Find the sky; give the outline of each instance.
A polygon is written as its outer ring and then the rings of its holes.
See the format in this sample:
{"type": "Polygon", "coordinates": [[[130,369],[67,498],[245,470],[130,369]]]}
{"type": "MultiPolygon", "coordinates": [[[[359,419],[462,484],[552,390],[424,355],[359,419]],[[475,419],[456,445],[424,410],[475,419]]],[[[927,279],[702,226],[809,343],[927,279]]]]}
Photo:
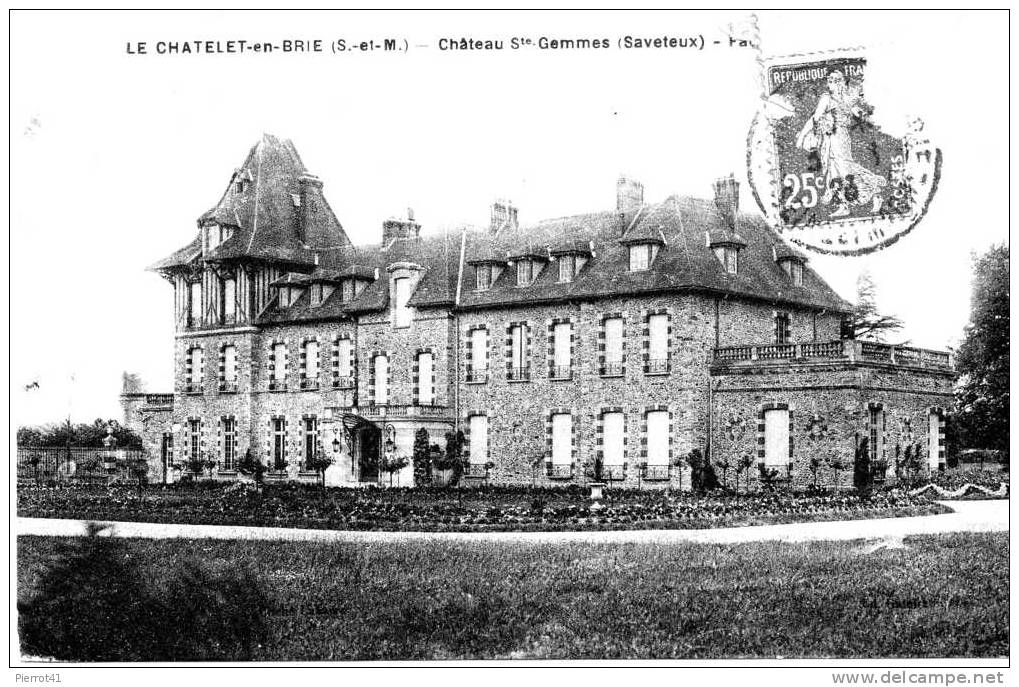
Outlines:
{"type": "MultiPolygon", "coordinates": [[[[735,172],[745,212],[757,210],[746,184],[746,133],[761,98],[758,52],[751,48],[621,50],[614,46],[621,36],[723,38],[747,25],[746,13],[228,13],[17,13],[11,17],[11,317],[12,403],[17,424],[118,417],[121,372],[139,373],[153,392],[172,391],[173,309],[171,285],[144,268],[194,238],[197,217],[214,204],[263,131],[292,139],[309,170],[323,179],[330,204],[355,244],[379,241],[382,221],[412,209],[426,232],[464,223],[486,225],[491,201],[506,196],[519,205],[521,222],[613,208],[616,179],[622,172],[645,183],[645,199],[654,203],[673,193],[710,197],[712,179],[735,172]],[[325,54],[153,55],[157,42],[200,40],[323,40],[325,54]],[[603,50],[438,51],[439,38],[509,39],[513,37],[608,38],[614,47],[603,50]],[[330,44],[387,38],[407,39],[409,51],[332,54],[330,44]],[[126,46],[143,41],[151,53],[130,55],[126,46]]],[[[1008,20],[990,13],[764,13],[759,18],[762,54],[769,56],[863,46],[868,58],[866,90],[878,126],[901,135],[910,116],[919,116],[944,156],[941,184],[927,216],[913,232],[885,250],[857,258],[810,254],[810,263],[844,298],[854,299],[856,277],[866,269],[876,281],[879,308],[905,320],[902,338],[926,348],[957,346],[968,318],[972,253],[1008,240],[1008,20]]]]}

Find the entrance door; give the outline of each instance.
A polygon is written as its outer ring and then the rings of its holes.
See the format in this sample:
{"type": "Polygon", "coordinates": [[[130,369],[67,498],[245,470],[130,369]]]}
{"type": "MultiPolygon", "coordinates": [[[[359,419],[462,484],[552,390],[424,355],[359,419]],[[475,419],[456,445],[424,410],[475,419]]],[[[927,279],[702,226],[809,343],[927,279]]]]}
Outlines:
{"type": "Polygon", "coordinates": [[[358,461],[360,482],[377,482],[379,478],[379,465],[381,442],[381,431],[375,426],[363,426],[355,430],[354,439],[354,453],[358,461]]]}
{"type": "Polygon", "coordinates": [[[170,433],[165,433],[162,435],[161,448],[161,460],[163,479],[164,483],[168,480],[169,468],[171,461],[173,446],[173,435],[170,433]]]}

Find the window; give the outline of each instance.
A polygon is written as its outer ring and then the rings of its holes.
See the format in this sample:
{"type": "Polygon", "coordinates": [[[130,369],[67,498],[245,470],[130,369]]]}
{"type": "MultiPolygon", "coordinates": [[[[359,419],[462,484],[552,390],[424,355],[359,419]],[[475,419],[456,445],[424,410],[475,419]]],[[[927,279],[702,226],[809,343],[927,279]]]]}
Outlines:
{"type": "Polygon", "coordinates": [[[623,374],[623,319],[619,317],[609,317],[603,321],[605,337],[605,351],[604,366],[601,374],[609,376],[623,374]]]}
{"type": "Polygon", "coordinates": [[[558,259],[559,271],[559,282],[572,282],[575,275],[576,256],[572,255],[563,255],[558,259]]]}
{"type": "Polygon", "coordinates": [[[433,354],[430,352],[422,352],[418,354],[418,405],[433,405],[435,398],[435,393],[433,377],[434,371],[434,365],[433,354]]]}
{"type": "Polygon", "coordinates": [[[204,361],[203,350],[199,347],[193,347],[188,353],[185,392],[190,393],[196,393],[201,391],[204,369],[204,361]]]}
{"type": "Polygon", "coordinates": [[[654,258],[656,251],[656,246],[651,243],[632,244],[629,248],[629,267],[630,271],[641,271],[648,270],[654,258]]]}
{"type": "Polygon", "coordinates": [[[508,378],[512,380],[525,380],[529,379],[529,362],[527,358],[527,344],[526,325],[519,323],[511,325],[510,330],[510,365],[508,378]]]}
{"type": "Polygon", "coordinates": [[[336,345],[336,364],[334,367],[334,385],[338,387],[347,388],[352,388],[353,384],[353,372],[352,368],[353,350],[353,342],[349,339],[346,338],[337,340],[336,345]]]}
{"type": "Polygon", "coordinates": [[[569,322],[555,323],[553,330],[553,364],[550,377],[554,379],[568,379],[572,377],[572,324],[569,322]]]}
{"type": "Polygon", "coordinates": [[[399,327],[409,327],[412,319],[412,311],[408,304],[411,294],[411,282],[410,278],[404,277],[394,279],[394,291],[395,295],[394,312],[394,326],[399,327]]]}
{"type": "Polygon", "coordinates": [[[669,317],[665,314],[653,314],[648,317],[648,329],[649,341],[647,373],[667,373],[669,369],[669,317]]]}
{"type": "Polygon", "coordinates": [[[272,346],[270,363],[271,367],[270,384],[270,390],[284,390],[286,387],[286,374],[287,358],[286,343],[277,343],[272,346]]]}
{"type": "Polygon", "coordinates": [[[341,289],[341,298],[342,302],[349,302],[353,300],[355,295],[355,280],[351,279],[342,280],[341,289]]]}
{"type": "Polygon", "coordinates": [[[669,422],[668,411],[649,411],[646,416],[647,424],[647,466],[665,467],[669,466],[669,433],[668,428],[669,422]]]}
{"type": "Polygon", "coordinates": [[[277,417],[271,420],[272,438],[272,446],[273,468],[278,471],[284,470],[286,466],[286,427],[285,418],[277,417]]]}
{"type": "Polygon", "coordinates": [[[312,283],[310,290],[310,301],[311,305],[319,305],[323,300],[323,285],[320,283],[312,283]]]}
{"type": "Polygon", "coordinates": [[[305,417],[303,422],[304,440],[304,451],[305,469],[311,471],[315,469],[314,465],[318,457],[318,424],[317,417],[305,417]]]}
{"type": "Polygon", "coordinates": [[[201,458],[201,419],[192,419],[188,421],[189,431],[189,458],[192,460],[197,460],[201,458]]]}
{"type": "Polygon", "coordinates": [[[883,459],[884,451],[884,434],[885,414],[883,408],[879,405],[870,405],[869,410],[868,424],[869,430],[869,444],[868,448],[870,460],[872,464],[877,461],[883,459]]]}
{"type": "Polygon", "coordinates": [[[568,413],[557,413],[552,416],[552,460],[553,466],[571,466],[572,462],[572,416],[568,413]]]}
{"type": "Polygon", "coordinates": [[[789,461],[789,409],[767,409],[764,416],[765,432],[765,449],[764,464],[770,468],[781,468],[786,467],[789,461]]]}
{"type": "Polygon", "coordinates": [[[940,466],[940,450],[941,424],[942,420],[941,415],[937,410],[929,411],[928,422],[928,464],[931,470],[938,470],[940,466]]]}
{"type": "Polygon", "coordinates": [[[492,281],[492,265],[483,264],[483,265],[476,265],[476,288],[480,291],[486,290],[490,288],[492,281]]]}
{"type": "Polygon", "coordinates": [[[487,380],[488,364],[488,332],[486,329],[478,328],[470,331],[470,339],[471,357],[468,363],[467,376],[467,382],[478,382],[487,380]]]}
{"type": "Polygon", "coordinates": [[[738,258],[739,252],[737,247],[733,246],[718,246],[713,249],[715,254],[727,273],[734,274],[738,274],[738,258]]]}
{"type": "Polygon", "coordinates": [[[625,461],[625,450],[624,445],[625,431],[624,414],[620,412],[607,412],[602,415],[603,425],[603,467],[615,467],[622,466],[625,461]]]}
{"type": "Polygon", "coordinates": [[[229,392],[237,390],[237,350],[235,345],[225,345],[222,352],[223,364],[220,391],[229,392]]]}
{"type": "Polygon", "coordinates": [[[517,261],[517,286],[525,286],[530,285],[533,280],[533,261],[528,259],[521,259],[517,261]]]}
{"type": "Polygon", "coordinates": [[[373,403],[379,405],[385,405],[389,403],[389,382],[388,378],[389,372],[388,357],[384,354],[375,356],[372,363],[374,374],[374,394],[373,403]]]}
{"type": "Polygon", "coordinates": [[[188,319],[188,326],[193,327],[198,326],[201,322],[202,285],[200,281],[196,281],[189,284],[188,319]]]}
{"type": "Polygon", "coordinates": [[[791,338],[791,319],[789,313],[785,312],[779,312],[775,314],[775,339],[777,344],[785,344],[790,342],[791,338]]]}
{"type": "Polygon", "coordinates": [[[221,292],[221,311],[224,324],[229,324],[235,322],[236,318],[236,283],[235,278],[231,277],[223,280],[221,292]]]}
{"type": "Polygon", "coordinates": [[[793,282],[795,286],[803,286],[803,264],[796,260],[785,259],[780,262],[783,269],[793,282]]]}
{"type": "Polygon", "coordinates": [[[489,439],[488,434],[489,426],[488,417],[485,415],[472,415],[469,419],[469,438],[470,464],[487,464],[489,447],[489,439]]]}
{"type": "Polygon", "coordinates": [[[235,469],[236,461],[236,420],[232,418],[223,418],[222,422],[223,440],[222,470],[231,471],[235,469]]]}
{"type": "Polygon", "coordinates": [[[309,340],[304,343],[303,347],[304,361],[301,384],[303,389],[318,389],[319,365],[319,345],[317,341],[313,340],[309,340]]]}

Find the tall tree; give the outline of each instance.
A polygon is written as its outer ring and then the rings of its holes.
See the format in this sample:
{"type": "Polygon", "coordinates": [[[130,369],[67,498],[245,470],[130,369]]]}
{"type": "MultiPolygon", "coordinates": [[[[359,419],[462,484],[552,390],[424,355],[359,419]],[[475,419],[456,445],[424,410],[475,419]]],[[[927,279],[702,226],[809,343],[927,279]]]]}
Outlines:
{"type": "Polygon", "coordinates": [[[859,274],[857,281],[857,298],[853,313],[853,330],[856,338],[870,341],[883,342],[886,335],[899,330],[904,326],[902,320],[895,316],[880,313],[877,308],[876,301],[876,287],[869,271],[865,270],[859,274]]]}
{"type": "Polygon", "coordinates": [[[957,408],[956,425],[958,440],[963,448],[986,448],[1008,450],[1009,424],[1009,251],[1008,245],[994,245],[984,255],[974,256],[974,274],[970,321],[964,331],[964,337],[956,358],[956,365],[959,376],[955,391],[957,408]]]}

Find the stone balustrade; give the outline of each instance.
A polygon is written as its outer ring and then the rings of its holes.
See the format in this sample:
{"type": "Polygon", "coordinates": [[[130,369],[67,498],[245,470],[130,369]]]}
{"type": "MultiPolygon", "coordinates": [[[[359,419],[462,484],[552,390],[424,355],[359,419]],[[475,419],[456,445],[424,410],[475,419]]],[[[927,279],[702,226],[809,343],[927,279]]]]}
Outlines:
{"type": "Polygon", "coordinates": [[[897,365],[948,370],[954,369],[951,353],[910,347],[847,339],[843,340],[780,344],[757,344],[714,348],[713,361],[722,365],[751,361],[816,360],[831,359],[858,362],[880,362],[897,365]]]}

